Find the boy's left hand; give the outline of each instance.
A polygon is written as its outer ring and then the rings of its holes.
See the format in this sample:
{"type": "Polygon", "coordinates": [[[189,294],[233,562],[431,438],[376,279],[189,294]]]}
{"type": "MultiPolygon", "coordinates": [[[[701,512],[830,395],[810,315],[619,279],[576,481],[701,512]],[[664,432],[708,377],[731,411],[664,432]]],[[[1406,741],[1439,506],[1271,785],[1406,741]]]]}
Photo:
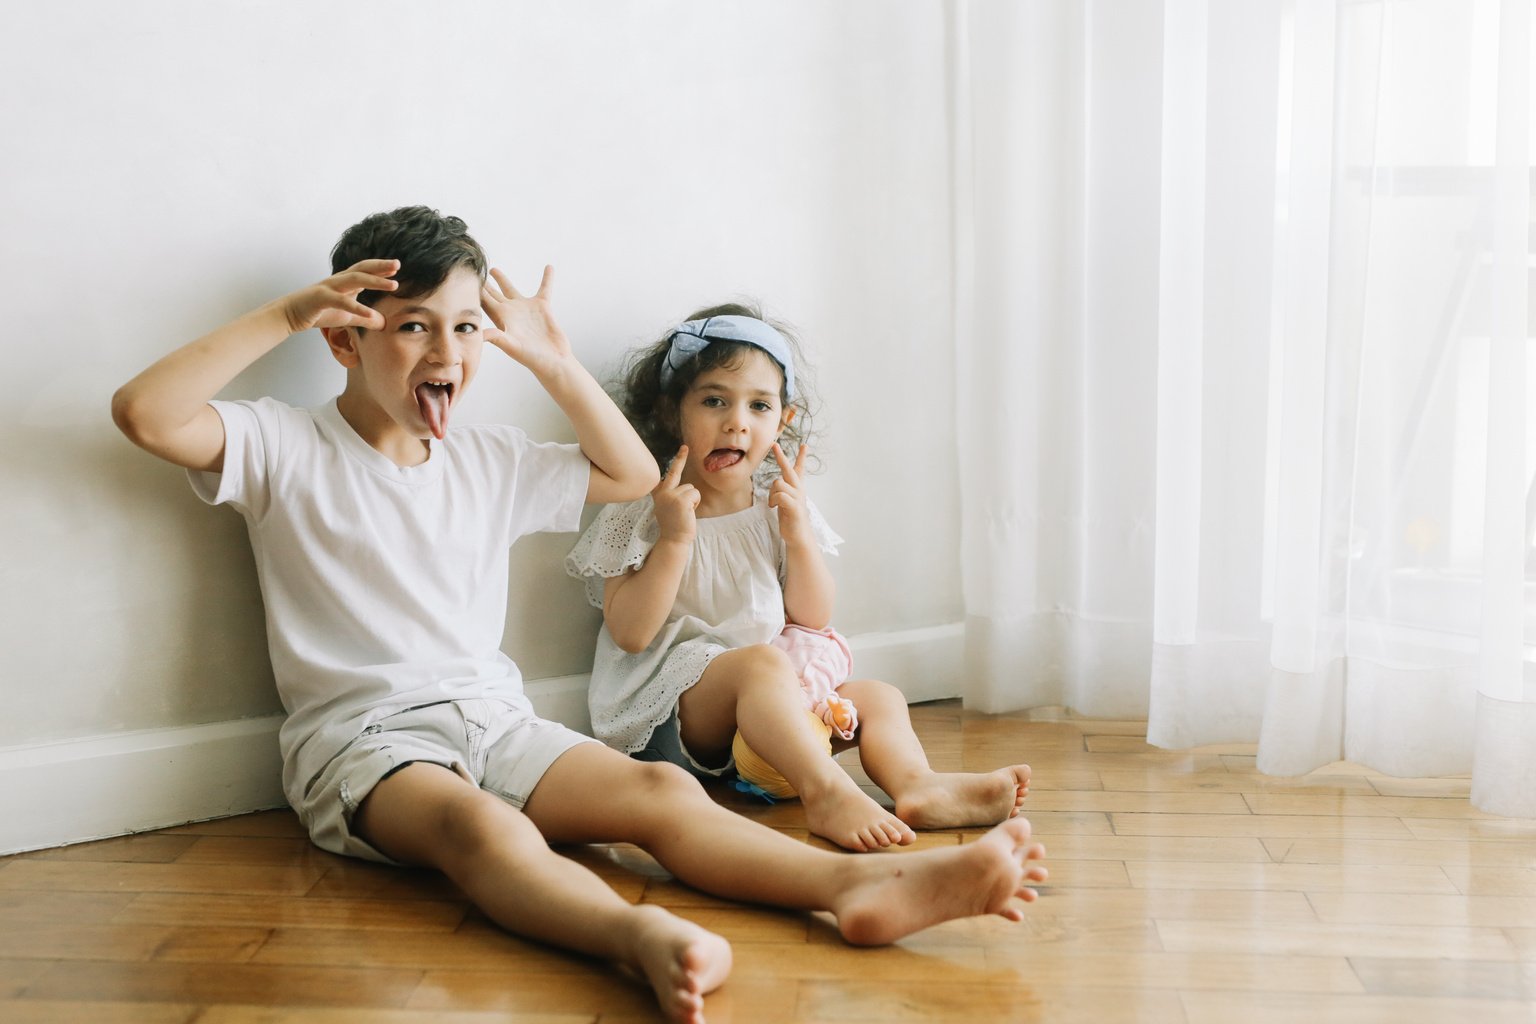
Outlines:
{"type": "Polygon", "coordinates": [[[552,267],[546,265],[538,291],[532,296],[521,295],[499,268],[490,270],[490,279],[482,287],[482,304],[496,328],[484,331],[484,338],[536,374],[552,370],[572,356],[568,340],[554,319],[550,305],[552,267]]]}
{"type": "Polygon", "coordinates": [[[804,485],[804,467],[809,445],[803,442],[799,447],[794,464],[790,465],[781,446],[775,442],[772,451],[782,474],[771,485],[768,501],[769,507],[778,510],[780,533],[786,543],[814,543],[810,526],[810,517],[804,485]]]}

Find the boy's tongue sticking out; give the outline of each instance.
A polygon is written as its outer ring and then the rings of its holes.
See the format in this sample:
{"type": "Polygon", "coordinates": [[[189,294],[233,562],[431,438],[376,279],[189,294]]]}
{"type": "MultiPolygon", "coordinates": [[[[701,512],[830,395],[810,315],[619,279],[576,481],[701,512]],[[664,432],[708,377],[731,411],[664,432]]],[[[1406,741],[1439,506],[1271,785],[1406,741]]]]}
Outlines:
{"type": "Polygon", "coordinates": [[[707,455],[703,461],[703,467],[708,472],[716,472],[734,465],[746,456],[740,449],[724,448],[714,450],[707,455]]]}
{"type": "Polygon", "coordinates": [[[452,385],[429,382],[424,382],[417,386],[415,393],[422,415],[433,435],[439,440],[444,439],[448,418],[452,389],[452,385]]]}

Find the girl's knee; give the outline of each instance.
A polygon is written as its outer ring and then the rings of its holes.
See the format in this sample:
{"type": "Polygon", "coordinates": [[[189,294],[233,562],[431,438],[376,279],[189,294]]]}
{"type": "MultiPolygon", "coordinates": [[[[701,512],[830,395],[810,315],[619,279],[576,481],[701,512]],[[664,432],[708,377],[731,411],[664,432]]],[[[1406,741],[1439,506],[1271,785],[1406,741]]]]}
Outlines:
{"type": "Polygon", "coordinates": [[[845,681],[837,690],[838,694],[854,702],[862,714],[866,709],[877,706],[900,707],[904,710],[907,705],[905,694],[893,685],[879,680],[869,679],[845,681]]]}
{"type": "Polygon", "coordinates": [[[801,685],[792,662],[784,651],[765,643],[734,649],[717,656],[697,684],[682,696],[682,706],[685,713],[691,711],[690,705],[698,706],[701,696],[707,702],[727,693],[737,700],[748,691],[764,687],[796,689],[801,685]]]}
{"type": "Polygon", "coordinates": [[[798,687],[800,683],[794,665],[785,651],[767,644],[760,644],[738,649],[735,653],[738,657],[735,667],[749,685],[798,687]]]}
{"type": "Polygon", "coordinates": [[[794,673],[793,665],[787,653],[780,648],[767,644],[758,644],[740,648],[732,652],[740,667],[763,674],[794,673]]]}
{"type": "Polygon", "coordinates": [[[683,694],[683,704],[693,702],[701,695],[709,699],[728,692],[738,695],[749,687],[761,685],[799,684],[793,665],[784,651],[766,644],[760,644],[725,651],[712,660],[697,683],[683,694]]]}

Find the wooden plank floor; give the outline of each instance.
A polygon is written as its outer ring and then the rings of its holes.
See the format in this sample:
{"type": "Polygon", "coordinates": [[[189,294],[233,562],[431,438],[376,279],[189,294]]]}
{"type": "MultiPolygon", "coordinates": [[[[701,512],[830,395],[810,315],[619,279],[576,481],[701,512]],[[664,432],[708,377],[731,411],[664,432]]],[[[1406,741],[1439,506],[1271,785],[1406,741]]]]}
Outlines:
{"type": "MultiPolygon", "coordinates": [[[[1024,758],[1035,771],[1026,813],[1050,851],[1051,882],[1020,925],[992,919],[946,923],[885,949],[849,949],[823,919],[724,903],[682,887],[633,847],[600,847],[576,852],[628,899],[656,902],[723,934],[735,944],[736,972],[706,1006],[714,1022],[1040,1021],[1289,1022],[1536,1021],[1536,822],[1501,819],[1471,809],[1465,779],[1401,781],[1342,764],[1297,780],[1259,776],[1250,746],[1167,753],[1146,745],[1143,724],[1024,715],[983,718],[942,702],[912,709],[936,768],[987,769],[1024,758]]],[[[0,859],[0,1021],[198,1024],[634,1023],[657,1019],[647,991],[598,964],[511,938],[488,924],[440,877],[340,859],[309,846],[291,813],[281,810],[0,859]]],[[[806,837],[798,805],[761,806],[722,790],[717,798],[795,836],[806,837]]],[[[962,843],[974,830],[924,834],[918,845],[962,843]]]]}

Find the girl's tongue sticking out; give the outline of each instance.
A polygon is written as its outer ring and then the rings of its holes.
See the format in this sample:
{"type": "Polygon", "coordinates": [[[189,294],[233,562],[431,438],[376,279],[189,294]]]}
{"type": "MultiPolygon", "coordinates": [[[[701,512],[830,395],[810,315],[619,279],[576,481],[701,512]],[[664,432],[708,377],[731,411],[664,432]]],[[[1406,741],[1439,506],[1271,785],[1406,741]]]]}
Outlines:
{"type": "Polygon", "coordinates": [[[703,460],[703,468],[708,472],[717,472],[734,465],[739,462],[745,457],[745,453],[739,449],[721,448],[710,452],[703,460]]]}
{"type": "Polygon", "coordinates": [[[449,408],[452,395],[452,385],[432,382],[424,382],[415,389],[416,398],[422,415],[433,435],[439,440],[444,439],[449,413],[449,408]]]}

